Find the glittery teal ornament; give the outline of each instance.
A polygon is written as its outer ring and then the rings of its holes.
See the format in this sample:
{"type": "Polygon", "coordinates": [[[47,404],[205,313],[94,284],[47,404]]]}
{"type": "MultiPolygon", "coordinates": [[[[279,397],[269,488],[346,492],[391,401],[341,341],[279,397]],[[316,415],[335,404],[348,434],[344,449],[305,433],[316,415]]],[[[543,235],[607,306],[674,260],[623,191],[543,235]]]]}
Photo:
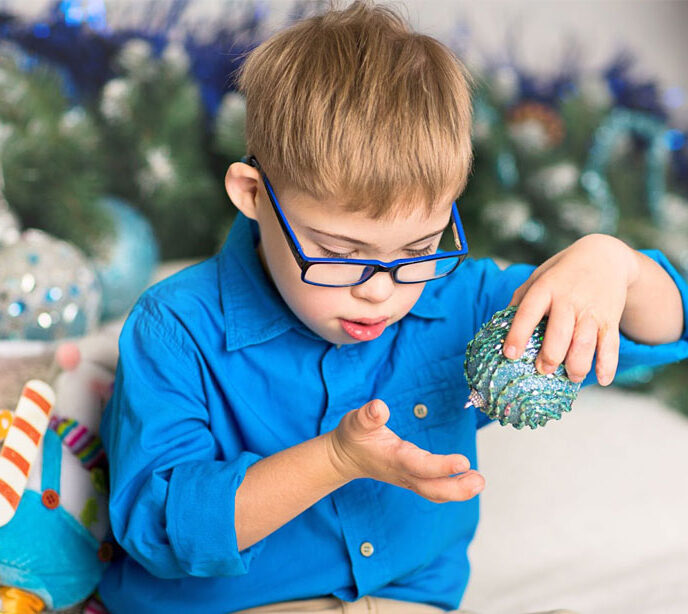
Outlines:
{"type": "Polygon", "coordinates": [[[554,373],[543,375],[536,370],[535,361],[542,344],[547,318],[543,318],[534,331],[521,357],[516,360],[510,360],[503,355],[503,345],[517,307],[510,307],[494,314],[491,320],[483,325],[476,335],[467,345],[465,364],[465,374],[471,392],[466,407],[475,406],[492,419],[496,419],[503,425],[510,424],[519,430],[526,424],[532,429],[545,425],[549,419],[559,420],[563,412],[569,412],[580,388],[580,383],[574,383],[567,376],[564,366],[560,364],[554,373]]]}

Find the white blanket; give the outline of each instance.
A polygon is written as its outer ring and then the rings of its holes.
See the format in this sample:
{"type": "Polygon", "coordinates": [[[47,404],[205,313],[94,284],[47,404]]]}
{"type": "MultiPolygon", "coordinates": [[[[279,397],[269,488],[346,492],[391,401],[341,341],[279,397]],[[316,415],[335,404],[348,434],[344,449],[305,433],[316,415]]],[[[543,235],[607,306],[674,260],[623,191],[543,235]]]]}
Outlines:
{"type": "Polygon", "coordinates": [[[582,390],[570,413],[542,428],[518,430],[493,423],[481,430],[478,436],[479,471],[486,477],[486,487],[481,496],[481,521],[470,551],[473,573],[461,607],[487,614],[509,614],[566,607],[584,614],[688,614],[688,420],[649,396],[595,387],[582,390]]]}

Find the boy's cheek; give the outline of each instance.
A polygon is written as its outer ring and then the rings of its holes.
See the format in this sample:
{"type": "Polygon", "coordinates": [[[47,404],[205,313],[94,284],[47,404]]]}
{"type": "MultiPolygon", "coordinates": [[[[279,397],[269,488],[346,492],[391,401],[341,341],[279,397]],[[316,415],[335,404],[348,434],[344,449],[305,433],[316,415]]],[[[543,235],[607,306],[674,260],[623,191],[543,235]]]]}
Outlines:
{"type": "MultiPolygon", "coordinates": [[[[406,286],[409,289],[404,299],[402,312],[405,316],[412,308],[419,299],[424,289],[426,284],[414,284],[406,286]]],[[[442,283],[437,281],[434,283],[442,283]]]]}
{"type": "Polygon", "coordinates": [[[342,310],[347,306],[347,298],[343,293],[346,289],[317,287],[304,283],[299,277],[295,284],[289,284],[285,290],[288,296],[283,296],[294,313],[308,325],[318,325],[343,315],[342,310]]]}

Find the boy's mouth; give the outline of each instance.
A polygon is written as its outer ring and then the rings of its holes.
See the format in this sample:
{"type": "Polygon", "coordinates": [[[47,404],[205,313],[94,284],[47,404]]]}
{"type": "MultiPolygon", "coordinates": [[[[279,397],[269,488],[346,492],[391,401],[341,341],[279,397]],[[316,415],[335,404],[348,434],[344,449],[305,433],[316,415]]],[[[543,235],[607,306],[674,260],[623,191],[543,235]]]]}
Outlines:
{"type": "Polygon", "coordinates": [[[388,318],[384,318],[372,319],[364,318],[357,321],[347,320],[340,317],[340,322],[343,329],[348,335],[357,340],[362,341],[366,341],[374,339],[380,336],[384,331],[388,318]]]}

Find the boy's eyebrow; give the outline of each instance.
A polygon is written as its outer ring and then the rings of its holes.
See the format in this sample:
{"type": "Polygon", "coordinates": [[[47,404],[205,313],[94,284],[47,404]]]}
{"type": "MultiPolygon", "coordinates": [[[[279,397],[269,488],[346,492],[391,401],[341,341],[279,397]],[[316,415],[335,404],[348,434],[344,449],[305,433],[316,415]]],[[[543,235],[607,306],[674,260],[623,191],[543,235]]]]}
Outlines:
{"type": "MultiPolygon", "coordinates": [[[[326,232],[307,226],[306,229],[311,231],[328,237],[342,240],[363,247],[375,247],[357,239],[333,233],[326,232]]],[[[436,236],[444,231],[445,227],[441,229],[428,234],[409,243],[403,247],[408,247],[422,241],[436,236]]]]}

